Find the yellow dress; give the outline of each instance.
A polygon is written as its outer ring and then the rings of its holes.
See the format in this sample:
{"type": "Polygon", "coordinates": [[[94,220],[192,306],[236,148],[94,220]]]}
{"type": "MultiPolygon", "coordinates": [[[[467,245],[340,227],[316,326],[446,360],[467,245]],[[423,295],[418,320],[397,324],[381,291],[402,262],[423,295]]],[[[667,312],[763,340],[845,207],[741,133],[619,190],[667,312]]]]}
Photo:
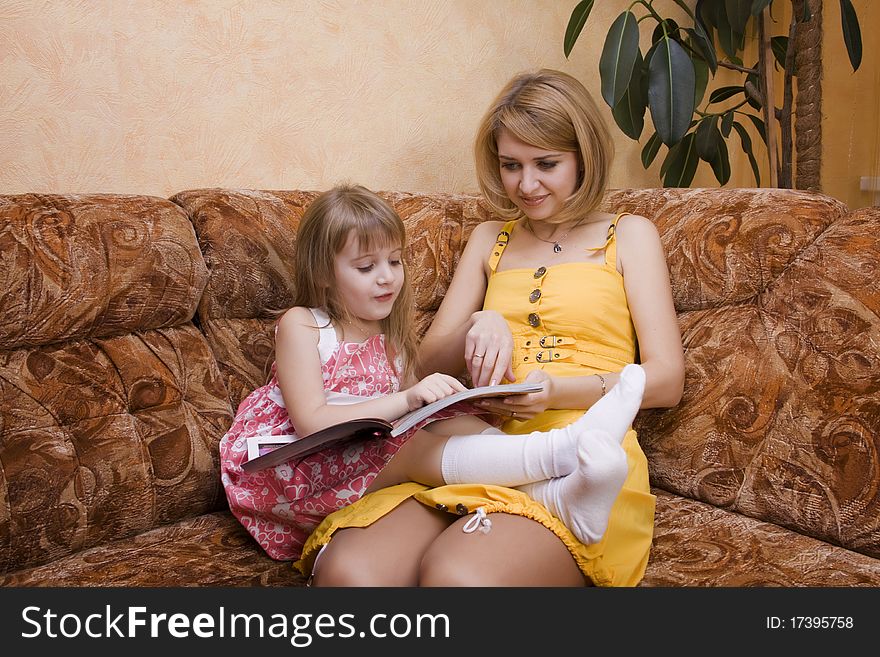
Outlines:
{"type": "MultiPolygon", "coordinates": [[[[517,222],[506,223],[488,261],[491,271],[483,308],[499,311],[509,322],[514,341],[514,375],[521,382],[530,371],[539,368],[554,376],[580,376],[618,371],[636,359],[636,337],[625,295],[622,275],[616,269],[616,228],[620,215],[612,221],[604,248],[605,263],[566,263],[532,269],[518,268],[497,272],[497,265],[517,222]]],[[[584,546],[555,516],[523,493],[510,488],[488,485],[450,485],[433,488],[414,483],[400,484],[367,495],[350,506],[331,514],[317,527],[304,546],[302,558],[295,565],[304,575],[310,573],[316,554],[338,528],[367,526],[410,497],[426,505],[462,515],[483,507],[487,514],[501,512],[525,516],[543,524],[562,540],[585,575],[597,586],[635,586],[644,575],[653,534],[655,497],[649,491],[647,461],[637,441],[636,432],[630,428],[623,441],[629,467],[628,477],[611,511],[608,527],[601,542],[584,546]]],[[[528,421],[509,420],[501,427],[505,432],[519,434],[568,425],[583,414],[583,410],[549,410],[528,421]]]]}

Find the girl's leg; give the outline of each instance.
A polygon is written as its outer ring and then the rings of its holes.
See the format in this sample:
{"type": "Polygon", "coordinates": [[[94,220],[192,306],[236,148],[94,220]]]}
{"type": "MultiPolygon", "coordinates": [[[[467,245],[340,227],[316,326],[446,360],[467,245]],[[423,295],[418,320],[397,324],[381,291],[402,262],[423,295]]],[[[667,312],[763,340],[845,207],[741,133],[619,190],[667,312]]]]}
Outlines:
{"type": "Polygon", "coordinates": [[[461,529],[470,517],[460,518],[434,540],[422,559],[419,574],[419,586],[428,587],[521,587],[536,586],[569,587],[589,585],[568,550],[556,535],[539,523],[520,516],[498,513],[491,514],[492,524],[491,531],[485,534],[480,532],[464,533],[461,529]]]}
{"type": "Polygon", "coordinates": [[[432,509],[412,499],[408,499],[391,512],[366,528],[346,528],[336,532],[318,559],[312,582],[312,586],[416,586],[422,557],[430,545],[457,517],[432,509]]]}

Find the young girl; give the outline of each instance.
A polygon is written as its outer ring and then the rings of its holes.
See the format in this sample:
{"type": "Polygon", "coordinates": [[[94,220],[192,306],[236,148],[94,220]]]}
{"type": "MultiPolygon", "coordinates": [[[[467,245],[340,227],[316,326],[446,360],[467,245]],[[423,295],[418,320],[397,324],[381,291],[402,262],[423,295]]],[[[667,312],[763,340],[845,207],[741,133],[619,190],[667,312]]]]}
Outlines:
{"type": "Polygon", "coordinates": [[[412,305],[404,261],[405,233],[401,219],[384,200],[361,186],[339,186],[319,196],[306,210],[298,231],[294,266],[295,300],[276,325],[275,356],[270,381],[242,401],[234,422],[220,444],[222,480],[232,512],[273,559],[298,559],[306,537],[325,516],[361,498],[366,492],[412,480],[428,485],[481,482],[517,487],[560,477],[566,500],[590,500],[590,504],[572,504],[564,520],[585,542],[598,540],[604,531],[609,509],[626,476],[626,456],[619,445],[641,402],[644,377],[638,365],[591,412],[565,428],[509,437],[473,416],[474,408],[455,404],[431,419],[430,431],[421,430],[428,420],[403,435],[334,446],[300,460],[249,474],[242,471],[249,436],[304,436],[331,425],[359,417],[393,418],[465,388],[455,377],[437,373],[416,381],[412,305]]]}

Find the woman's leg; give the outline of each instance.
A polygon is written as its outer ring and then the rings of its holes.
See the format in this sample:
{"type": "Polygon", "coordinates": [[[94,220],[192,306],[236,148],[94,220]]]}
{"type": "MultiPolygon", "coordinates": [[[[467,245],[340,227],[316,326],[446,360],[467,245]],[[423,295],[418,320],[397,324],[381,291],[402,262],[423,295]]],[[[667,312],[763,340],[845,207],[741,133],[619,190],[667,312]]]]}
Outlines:
{"type": "Polygon", "coordinates": [[[313,586],[417,586],[419,569],[423,555],[434,540],[457,518],[449,514],[432,509],[412,499],[408,499],[388,514],[366,528],[348,528],[337,531],[321,554],[316,564],[312,582],[313,586]]]}
{"type": "Polygon", "coordinates": [[[492,527],[488,533],[463,533],[462,528],[471,516],[460,518],[434,540],[421,560],[419,575],[419,587],[459,587],[476,586],[525,587],[532,586],[565,587],[583,586],[591,584],[580,570],[566,547],[555,534],[536,521],[516,515],[497,513],[491,515],[492,527]]]}

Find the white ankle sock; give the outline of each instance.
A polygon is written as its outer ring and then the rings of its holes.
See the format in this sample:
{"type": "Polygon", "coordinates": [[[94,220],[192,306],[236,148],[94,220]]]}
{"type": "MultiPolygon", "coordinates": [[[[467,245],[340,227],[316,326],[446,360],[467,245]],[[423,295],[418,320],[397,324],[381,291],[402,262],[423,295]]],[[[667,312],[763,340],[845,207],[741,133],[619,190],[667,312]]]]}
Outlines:
{"type": "Polygon", "coordinates": [[[444,447],[441,460],[441,471],[443,479],[447,484],[491,484],[505,486],[515,486],[570,474],[578,466],[577,453],[578,434],[570,427],[520,435],[484,432],[476,435],[453,436],[448,439],[444,447]]]}
{"type": "Polygon", "coordinates": [[[546,507],[550,512],[559,518],[582,543],[589,544],[599,542],[606,531],[611,509],[626,479],[628,468],[626,454],[615,437],[602,430],[592,430],[582,435],[578,445],[578,455],[579,463],[577,469],[569,475],[519,486],[518,489],[546,507]]]}
{"type": "Polygon", "coordinates": [[[644,391],[646,378],[643,368],[636,364],[629,364],[621,371],[618,383],[586,411],[584,415],[573,424],[575,431],[581,433],[587,430],[600,430],[606,432],[621,442],[632,423],[640,407],[644,391]]]}

